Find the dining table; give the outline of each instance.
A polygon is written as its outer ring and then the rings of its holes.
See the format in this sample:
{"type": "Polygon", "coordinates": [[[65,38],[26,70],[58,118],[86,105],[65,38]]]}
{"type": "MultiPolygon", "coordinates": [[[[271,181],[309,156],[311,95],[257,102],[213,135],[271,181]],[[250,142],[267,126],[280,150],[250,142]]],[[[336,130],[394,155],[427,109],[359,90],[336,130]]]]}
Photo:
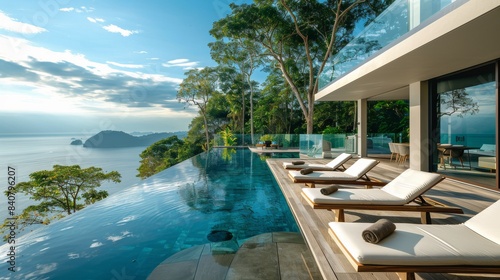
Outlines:
{"type": "Polygon", "coordinates": [[[440,166],[446,169],[445,159],[448,158],[448,164],[452,167],[456,168],[456,165],[453,164],[453,158],[459,159],[462,169],[464,166],[464,160],[463,158],[466,151],[467,157],[469,170],[471,170],[471,166],[470,155],[469,150],[478,149],[477,147],[471,147],[463,145],[441,144],[437,144],[437,148],[439,152],[440,166]]]}

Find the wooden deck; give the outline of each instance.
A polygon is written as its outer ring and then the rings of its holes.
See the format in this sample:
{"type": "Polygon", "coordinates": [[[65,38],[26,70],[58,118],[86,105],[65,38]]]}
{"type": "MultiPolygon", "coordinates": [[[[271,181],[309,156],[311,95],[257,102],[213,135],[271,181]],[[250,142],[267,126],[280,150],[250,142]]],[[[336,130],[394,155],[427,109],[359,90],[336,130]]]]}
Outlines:
{"type": "MultiPolygon", "coordinates": [[[[334,220],[335,215],[332,211],[320,209],[312,209],[301,196],[301,189],[305,184],[293,183],[288,176],[288,171],[282,167],[282,162],[290,159],[273,159],[266,160],[284,194],[305,239],[318,265],[324,279],[328,280],[361,279],[371,280],[376,279],[384,280],[393,279],[399,279],[396,273],[359,273],[355,271],[341,251],[332,241],[327,228],[327,224],[334,220]]],[[[463,209],[464,214],[450,214],[432,213],[432,224],[457,224],[462,223],[494,202],[500,199],[500,192],[453,180],[447,178],[425,194],[429,197],[450,206],[456,206],[463,209]]],[[[393,212],[387,211],[345,210],[345,222],[374,222],[381,217],[387,218],[394,222],[415,223],[420,223],[420,213],[414,212],[393,212]]],[[[402,172],[405,168],[387,160],[382,160],[368,175],[383,180],[390,181],[402,172]]],[[[416,279],[500,279],[500,275],[476,274],[416,273],[416,279]]],[[[320,159],[310,160],[319,163],[325,163],[329,160],[320,159]]],[[[351,160],[346,166],[348,167],[355,160],[351,160]]],[[[495,222],[491,226],[498,226],[495,222]]]]}

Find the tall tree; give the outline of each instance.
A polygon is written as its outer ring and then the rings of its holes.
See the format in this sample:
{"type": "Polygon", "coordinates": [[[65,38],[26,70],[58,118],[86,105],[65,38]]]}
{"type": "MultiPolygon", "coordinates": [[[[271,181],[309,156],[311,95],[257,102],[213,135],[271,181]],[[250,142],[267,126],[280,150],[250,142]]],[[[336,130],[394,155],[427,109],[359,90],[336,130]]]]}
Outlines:
{"type": "Polygon", "coordinates": [[[301,133],[305,132],[305,128],[303,128],[304,121],[297,102],[282,76],[278,72],[277,70],[273,70],[264,82],[256,104],[255,117],[255,124],[257,133],[266,134],[279,134],[284,133],[288,134],[293,133],[301,133]]]}
{"type": "Polygon", "coordinates": [[[207,109],[208,103],[212,96],[218,92],[219,77],[216,68],[207,67],[203,69],[195,69],[189,70],[186,74],[187,76],[180,85],[180,88],[177,95],[178,100],[187,104],[197,106],[202,117],[203,117],[206,142],[204,149],[208,151],[210,147],[209,127],[207,109]]]}
{"type": "MultiPolygon", "coordinates": [[[[254,42],[244,38],[238,38],[234,40],[227,41],[220,39],[213,43],[209,43],[209,47],[211,48],[211,55],[214,60],[220,64],[225,64],[230,66],[234,64],[245,78],[250,94],[249,100],[250,102],[250,130],[252,143],[254,143],[254,125],[253,121],[254,105],[253,101],[254,95],[254,90],[255,86],[252,80],[252,76],[255,70],[261,63],[261,48],[254,42]]],[[[245,116],[245,94],[243,90],[242,95],[242,117],[245,116]]],[[[245,118],[243,117],[242,121],[243,123],[243,129],[242,134],[245,134],[244,128],[245,118]]]]}
{"type": "Polygon", "coordinates": [[[211,33],[217,39],[227,38],[235,40],[246,39],[260,45],[264,51],[263,55],[271,60],[270,64],[279,69],[297,99],[307,124],[307,134],[313,134],[314,97],[318,90],[319,77],[330,57],[336,50],[345,35],[350,34],[354,28],[356,17],[350,14],[363,0],[302,1],[298,0],[256,0],[254,4],[231,5],[232,13],[215,23],[211,33]]]}

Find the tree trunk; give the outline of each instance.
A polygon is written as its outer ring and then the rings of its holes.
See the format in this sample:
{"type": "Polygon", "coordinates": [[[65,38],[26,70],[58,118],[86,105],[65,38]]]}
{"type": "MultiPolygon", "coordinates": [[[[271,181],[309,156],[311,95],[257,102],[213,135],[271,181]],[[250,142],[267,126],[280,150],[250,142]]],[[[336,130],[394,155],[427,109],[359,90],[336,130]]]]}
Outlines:
{"type": "Polygon", "coordinates": [[[250,122],[251,144],[254,144],[254,132],[253,113],[253,88],[250,77],[247,77],[247,82],[249,83],[250,89],[250,122]]]}
{"type": "Polygon", "coordinates": [[[203,116],[205,129],[206,143],[206,151],[209,151],[209,140],[210,142],[209,138],[208,125],[208,121],[206,115],[206,114],[203,110],[203,116]]]}

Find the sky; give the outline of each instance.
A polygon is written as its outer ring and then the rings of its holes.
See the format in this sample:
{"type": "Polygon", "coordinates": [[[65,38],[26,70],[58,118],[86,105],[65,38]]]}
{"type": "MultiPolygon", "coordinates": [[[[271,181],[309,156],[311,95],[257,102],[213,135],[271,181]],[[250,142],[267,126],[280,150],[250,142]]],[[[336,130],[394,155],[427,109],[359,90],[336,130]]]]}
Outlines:
{"type": "Polygon", "coordinates": [[[237,4],[252,3],[248,0],[145,0],[141,1],[123,0],[34,0],[12,1],[0,0],[0,134],[35,133],[90,133],[105,130],[118,130],[128,132],[165,132],[186,131],[193,117],[197,116],[197,109],[178,102],[176,96],[178,87],[188,70],[216,65],[211,58],[208,43],[214,41],[209,32],[213,22],[222,18],[230,12],[229,4],[233,2],[237,4]]]}

